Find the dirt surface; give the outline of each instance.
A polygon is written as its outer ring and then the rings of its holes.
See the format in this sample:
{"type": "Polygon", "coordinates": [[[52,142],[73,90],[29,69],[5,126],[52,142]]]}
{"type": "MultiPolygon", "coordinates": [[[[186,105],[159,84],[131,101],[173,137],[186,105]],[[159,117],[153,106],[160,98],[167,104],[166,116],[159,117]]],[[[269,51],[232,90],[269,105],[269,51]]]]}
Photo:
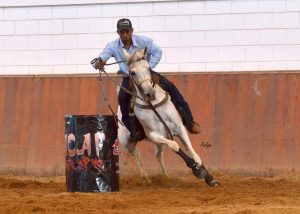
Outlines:
{"type": "Polygon", "coordinates": [[[243,214],[258,213],[300,213],[300,173],[290,173],[269,178],[248,177],[244,177],[218,172],[214,172],[215,177],[223,184],[216,188],[207,187],[204,182],[191,176],[176,178],[167,178],[160,176],[155,176],[151,177],[152,183],[147,185],[139,176],[127,177],[121,177],[121,192],[107,193],[70,193],[65,191],[65,177],[24,177],[8,175],[0,175],[0,213],[102,213],[130,213],[134,214],[155,213],[163,214],[184,213],[188,214],[207,213],[239,213],[243,214]]]}

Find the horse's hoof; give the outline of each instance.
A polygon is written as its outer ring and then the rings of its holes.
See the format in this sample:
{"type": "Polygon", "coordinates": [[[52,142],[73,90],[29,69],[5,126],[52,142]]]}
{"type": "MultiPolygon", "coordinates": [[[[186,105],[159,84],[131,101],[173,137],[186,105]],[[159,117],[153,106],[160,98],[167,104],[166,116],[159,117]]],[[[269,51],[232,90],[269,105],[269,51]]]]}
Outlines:
{"type": "Polygon", "coordinates": [[[209,185],[211,187],[216,187],[221,185],[218,181],[213,179],[214,180],[209,181],[211,182],[206,182],[208,186],[209,185]]]}
{"type": "Polygon", "coordinates": [[[210,186],[213,187],[219,186],[221,184],[216,180],[214,179],[213,176],[208,173],[207,174],[205,177],[205,183],[210,186]]]}
{"type": "Polygon", "coordinates": [[[195,177],[196,176],[198,178],[205,178],[207,175],[207,171],[203,166],[196,163],[192,166],[192,171],[195,177]]]}

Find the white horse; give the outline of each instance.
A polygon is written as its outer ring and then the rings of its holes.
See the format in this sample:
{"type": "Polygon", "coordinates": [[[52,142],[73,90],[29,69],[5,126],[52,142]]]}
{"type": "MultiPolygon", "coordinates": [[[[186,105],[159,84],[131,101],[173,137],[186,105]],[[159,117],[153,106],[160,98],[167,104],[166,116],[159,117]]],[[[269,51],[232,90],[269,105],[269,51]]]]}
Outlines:
{"type": "MultiPolygon", "coordinates": [[[[166,175],[166,172],[163,159],[163,148],[166,145],[173,151],[181,157],[192,170],[194,175],[199,178],[205,178],[205,182],[210,186],[215,186],[219,185],[219,182],[215,180],[206,170],[199,156],[195,151],[188,136],[187,132],[177,111],[169,96],[158,84],[154,84],[152,80],[148,62],[145,59],[146,49],[138,51],[131,55],[128,54],[126,50],[123,49],[123,53],[125,57],[130,74],[131,79],[133,80],[136,93],[138,98],[135,99],[134,106],[134,112],[137,118],[143,126],[147,139],[155,144],[155,154],[160,164],[163,174],[166,175]],[[151,102],[171,132],[172,136],[178,136],[189,153],[191,157],[184,153],[176,141],[168,139],[169,133],[162,122],[151,108],[143,107],[144,106],[149,106],[149,102],[151,102]]],[[[127,151],[135,156],[139,168],[142,176],[148,181],[150,181],[140,159],[139,153],[136,147],[136,142],[129,142],[129,136],[130,134],[126,127],[119,124],[118,135],[120,143],[127,151]]],[[[118,112],[118,118],[122,119],[119,107],[118,112]]]]}

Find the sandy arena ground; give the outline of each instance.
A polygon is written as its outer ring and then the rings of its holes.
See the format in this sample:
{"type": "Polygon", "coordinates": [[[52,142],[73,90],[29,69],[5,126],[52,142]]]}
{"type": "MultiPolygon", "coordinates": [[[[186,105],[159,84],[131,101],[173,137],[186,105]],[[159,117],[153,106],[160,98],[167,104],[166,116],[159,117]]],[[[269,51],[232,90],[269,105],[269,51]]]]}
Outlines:
{"type": "Polygon", "coordinates": [[[151,176],[152,184],[145,184],[139,176],[121,178],[121,191],[112,193],[70,193],[65,191],[65,177],[45,177],[41,178],[31,177],[24,177],[8,175],[0,175],[0,213],[114,213],[130,213],[134,214],[155,213],[164,214],[183,213],[188,214],[207,213],[239,213],[243,214],[258,213],[270,213],[274,214],[279,213],[300,213],[300,173],[292,173],[266,178],[242,177],[218,172],[214,172],[214,174],[223,185],[213,188],[206,186],[204,182],[193,177],[167,178],[160,176],[151,176]]]}

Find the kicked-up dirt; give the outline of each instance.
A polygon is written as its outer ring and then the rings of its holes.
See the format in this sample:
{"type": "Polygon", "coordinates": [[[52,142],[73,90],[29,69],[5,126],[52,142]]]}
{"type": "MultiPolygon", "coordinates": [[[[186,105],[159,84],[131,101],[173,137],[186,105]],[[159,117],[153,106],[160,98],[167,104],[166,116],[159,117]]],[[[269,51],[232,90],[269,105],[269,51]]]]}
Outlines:
{"type": "Polygon", "coordinates": [[[150,184],[144,182],[139,176],[125,177],[120,177],[120,192],[104,193],[82,193],[78,192],[74,193],[66,192],[65,177],[32,177],[5,175],[0,175],[0,213],[99,213],[103,214],[107,213],[123,213],[142,214],[148,213],[167,214],[182,213],[186,214],[211,213],[238,213],[242,214],[259,213],[270,213],[274,214],[278,213],[300,213],[300,173],[293,172],[268,178],[256,177],[245,177],[219,172],[213,172],[214,176],[221,182],[221,186],[215,188],[209,187],[203,181],[191,176],[183,177],[172,177],[168,178],[160,176],[151,176],[152,183],[150,184]]]}

